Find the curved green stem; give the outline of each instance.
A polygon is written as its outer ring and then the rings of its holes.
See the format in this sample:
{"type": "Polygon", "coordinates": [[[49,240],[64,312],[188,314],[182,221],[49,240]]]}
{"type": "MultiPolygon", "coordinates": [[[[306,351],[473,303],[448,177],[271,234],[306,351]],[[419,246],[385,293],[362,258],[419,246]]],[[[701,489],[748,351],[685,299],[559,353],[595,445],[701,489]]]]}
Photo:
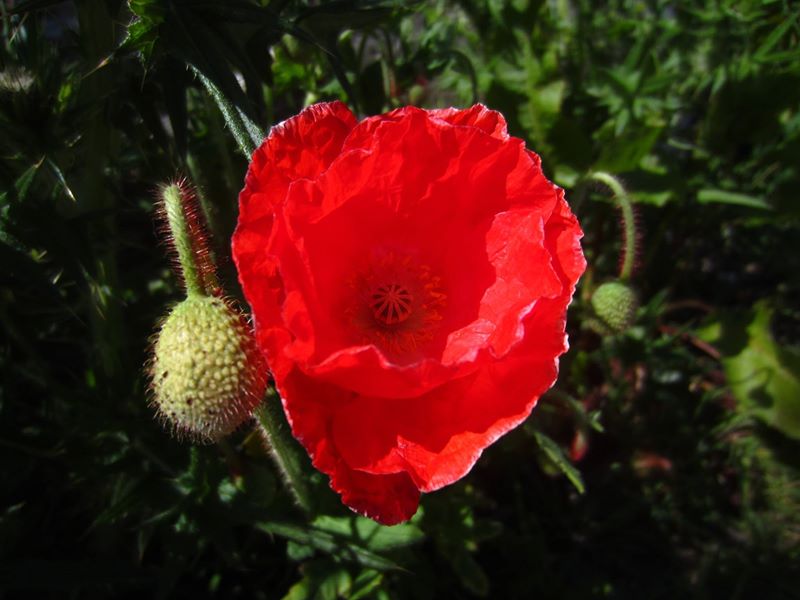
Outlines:
{"type": "Polygon", "coordinates": [[[200,273],[195,262],[191,236],[185,217],[181,189],[177,184],[171,184],[162,188],[161,194],[167,219],[179,260],[187,295],[205,295],[205,291],[200,273]]]}
{"type": "Polygon", "coordinates": [[[305,454],[292,435],[281,405],[280,398],[273,392],[268,394],[265,402],[256,409],[255,414],[259,428],[282,475],[287,486],[293,494],[297,504],[303,511],[309,514],[313,512],[312,494],[308,482],[308,475],[304,466],[305,454]]]}
{"type": "Polygon", "coordinates": [[[629,280],[633,273],[636,253],[636,222],[632,203],[628,194],[617,178],[605,172],[595,172],[590,174],[589,178],[600,182],[610,188],[619,207],[622,215],[623,235],[623,244],[619,278],[623,281],[629,280]]]}

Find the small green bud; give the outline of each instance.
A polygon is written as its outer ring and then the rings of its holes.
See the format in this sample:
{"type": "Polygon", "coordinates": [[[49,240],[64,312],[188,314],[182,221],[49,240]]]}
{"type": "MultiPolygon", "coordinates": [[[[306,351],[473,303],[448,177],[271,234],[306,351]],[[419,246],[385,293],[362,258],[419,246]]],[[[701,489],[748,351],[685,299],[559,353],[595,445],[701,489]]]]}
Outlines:
{"type": "Polygon", "coordinates": [[[639,304],[638,295],[630,285],[617,281],[602,284],[595,291],[591,300],[592,305],[599,319],[613,331],[618,333],[626,330],[633,324],[639,304]]]}
{"type": "Polygon", "coordinates": [[[171,426],[177,434],[204,441],[214,441],[232,432],[249,418],[262,399],[266,384],[266,367],[247,324],[237,310],[221,298],[201,295],[191,295],[172,309],[157,336],[150,368],[152,400],[160,418],[171,426]]]}

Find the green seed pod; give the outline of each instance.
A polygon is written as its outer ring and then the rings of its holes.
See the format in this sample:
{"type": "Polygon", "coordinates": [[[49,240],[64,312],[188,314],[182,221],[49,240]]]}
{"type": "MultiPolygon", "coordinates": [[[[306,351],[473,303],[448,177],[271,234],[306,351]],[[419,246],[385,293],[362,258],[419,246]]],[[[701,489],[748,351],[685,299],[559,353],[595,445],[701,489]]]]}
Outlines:
{"type": "Polygon", "coordinates": [[[616,281],[603,284],[596,289],[591,300],[592,305],[599,319],[613,331],[619,333],[631,327],[635,320],[635,315],[639,305],[638,295],[630,285],[621,282],[616,281]]]}
{"type": "Polygon", "coordinates": [[[152,402],[160,418],[179,435],[206,442],[214,441],[232,432],[249,418],[262,399],[266,384],[266,368],[247,324],[239,312],[220,297],[191,295],[176,305],[166,318],[155,342],[150,367],[152,402]]]}

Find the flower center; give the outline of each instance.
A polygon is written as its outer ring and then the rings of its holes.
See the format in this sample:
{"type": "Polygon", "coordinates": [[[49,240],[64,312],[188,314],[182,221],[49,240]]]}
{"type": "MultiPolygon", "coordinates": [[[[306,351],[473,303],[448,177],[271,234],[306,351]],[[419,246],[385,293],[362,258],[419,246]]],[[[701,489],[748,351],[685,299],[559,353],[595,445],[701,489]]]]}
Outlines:
{"type": "Polygon", "coordinates": [[[346,311],[356,336],[364,343],[374,343],[397,359],[410,354],[434,338],[434,333],[442,319],[442,312],[447,302],[440,278],[434,274],[429,266],[419,263],[410,256],[388,251],[375,253],[357,268],[350,282],[353,292],[351,303],[346,311]]]}
{"type": "Polygon", "coordinates": [[[413,297],[409,290],[400,284],[394,283],[380,285],[374,289],[370,297],[371,302],[370,307],[376,320],[385,325],[393,325],[405,321],[411,314],[411,309],[413,297]]]}

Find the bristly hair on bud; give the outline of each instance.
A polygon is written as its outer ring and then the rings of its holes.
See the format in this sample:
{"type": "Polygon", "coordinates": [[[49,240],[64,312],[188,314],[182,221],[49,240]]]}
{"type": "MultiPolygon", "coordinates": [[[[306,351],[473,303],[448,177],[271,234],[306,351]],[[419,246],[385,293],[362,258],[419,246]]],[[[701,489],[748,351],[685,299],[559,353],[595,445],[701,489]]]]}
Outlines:
{"type": "Polygon", "coordinates": [[[591,303],[596,315],[604,326],[610,329],[612,333],[622,333],[634,324],[639,304],[638,293],[629,283],[618,281],[611,281],[600,285],[594,292],[591,299],[591,303]]]}
{"type": "Polygon", "coordinates": [[[619,280],[624,281],[631,279],[640,264],[639,257],[642,239],[639,212],[632,202],[620,180],[616,177],[604,172],[594,172],[589,175],[589,179],[602,183],[612,191],[616,205],[620,212],[620,223],[622,234],[622,246],[619,261],[619,280]]]}
{"type": "Polygon", "coordinates": [[[179,437],[201,442],[213,442],[232,432],[249,419],[263,398],[267,382],[267,369],[263,358],[256,345],[248,322],[231,300],[203,295],[190,295],[170,311],[154,340],[151,360],[147,367],[150,378],[151,401],[160,420],[179,437]]]}
{"type": "Polygon", "coordinates": [[[620,279],[625,280],[632,279],[641,268],[641,252],[643,237],[643,228],[640,207],[630,202],[624,208],[622,203],[617,202],[620,228],[623,232],[622,249],[618,262],[618,271],[620,279]]]}
{"type": "Polygon", "coordinates": [[[152,357],[147,366],[152,402],[161,421],[168,425],[177,435],[199,441],[215,441],[230,433],[250,418],[263,397],[267,381],[267,369],[253,336],[249,323],[234,303],[223,298],[210,248],[206,220],[195,189],[184,177],[159,187],[159,203],[158,214],[163,240],[167,243],[177,272],[184,284],[187,297],[172,309],[163,321],[153,342],[152,357]]]}
{"type": "Polygon", "coordinates": [[[202,292],[212,295],[219,295],[221,291],[217,277],[215,264],[210,245],[209,231],[195,187],[184,177],[177,177],[173,182],[159,186],[156,213],[160,240],[165,243],[175,272],[183,284],[187,294],[202,292]]]}

